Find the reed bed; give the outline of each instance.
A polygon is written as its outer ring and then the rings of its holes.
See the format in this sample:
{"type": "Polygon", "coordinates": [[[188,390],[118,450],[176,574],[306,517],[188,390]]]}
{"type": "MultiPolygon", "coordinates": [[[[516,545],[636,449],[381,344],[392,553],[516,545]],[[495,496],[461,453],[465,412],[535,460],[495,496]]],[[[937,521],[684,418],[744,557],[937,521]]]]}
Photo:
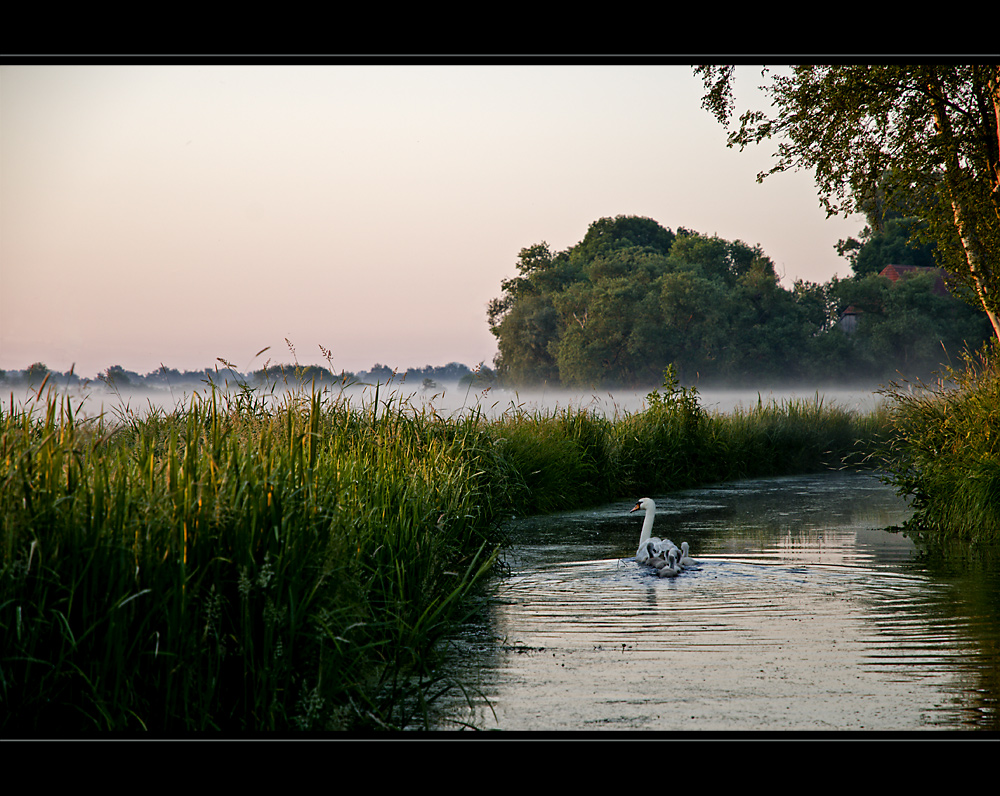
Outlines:
{"type": "Polygon", "coordinates": [[[891,399],[890,428],[886,457],[891,480],[901,493],[910,498],[915,513],[908,525],[910,530],[936,540],[964,544],[995,543],[1000,541],[1000,362],[995,348],[985,348],[980,352],[966,355],[963,368],[947,370],[935,384],[893,384],[884,392],[891,399]]]}
{"type": "Polygon", "coordinates": [[[497,533],[479,495],[482,478],[458,428],[444,435],[388,403],[378,412],[350,413],[315,396],[267,412],[250,398],[221,406],[214,394],[181,412],[123,416],[118,422],[78,420],[69,401],[50,398],[39,417],[32,411],[6,413],[0,434],[3,595],[0,611],[3,657],[0,672],[1,723],[9,730],[77,732],[85,730],[226,731],[403,726],[401,691],[413,693],[412,679],[427,676],[433,647],[495,558],[497,533]]]}
{"type": "Polygon", "coordinates": [[[645,411],[609,418],[582,409],[543,414],[513,410],[494,421],[475,411],[447,419],[376,391],[370,403],[353,407],[329,393],[292,394],[277,407],[250,389],[195,398],[183,409],[83,419],[79,407],[51,392],[23,409],[0,410],[0,641],[0,727],[7,733],[254,731],[398,729],[429,724],[430,703],[448,684],[436,665],[449,632],[475,608],[503,543],[502,522],[508,516],[592,505],[731,478],[858,464],[883,433],[883,421],[810,401],[770,404],[728,415],[709,415],[669,373],[663,390],[650,393],[645,411]]]}

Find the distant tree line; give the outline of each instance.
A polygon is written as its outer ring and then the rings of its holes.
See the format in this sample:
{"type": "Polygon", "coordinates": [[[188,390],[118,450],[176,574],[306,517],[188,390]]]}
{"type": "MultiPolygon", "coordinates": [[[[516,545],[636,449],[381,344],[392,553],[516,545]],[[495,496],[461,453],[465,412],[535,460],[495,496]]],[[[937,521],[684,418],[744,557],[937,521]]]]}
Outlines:
{"type": "Polygon", "coordinates": [[[620,216],[595,220],[580,243],[556,253],[544,242],[522,249],[516,264],[517,276],[501,281],[502,294],[488,305],[488,323],[499,344],[495,370],[502,384],[524,385],[545,383],[580,388],[657,385],[670,364],[686,383],[753,385],[809,381],[814,384],[880,382],[903,375],[926,377],[965,346],[978,347],[991,333],[985,313],[937,289],[937,273],[913,273],[895,282],[878,275],[886,265],[933,265],[933,247],[910,243],[916,220],[902,217],[878,218],[856,239],[839,242],[838,251],[852,263],[853,276],[820,284],[797,280],[791,289],[782,288],[772,262],[759,247],[680,228],[675,232],[646,217],[620,216]],[[854,323],[849,327],[840,320],[849,307],[854,323]]]}
{"type": "Polygon", "coordinates": [[[474,369],[455,361],[442,366],[427,365],[402,371],[377,363],[368,371],[342,371],[338,373],[329,368],[315,365],[287,364],[270,364],[248,373],[239,372],[228,364],[200,370],[180,370],[164,366],[143,375],[114,364],[91,379],[77,375],[74,370],[64,373],[52,371],[42,362],[37,362],[22,370],[0,370],[0,384],[38,388],[48,378],[49,385],[78,386],[91,382],[104,384],[110,390],[143,389],[163,390],[181,388],[200,388],[210,385],[234,387],[248,385],[256,387],[274,384],[314,384],[321,386],[386,383],[409,384],[427,389],[441,384],[492,384],[495,379],[491,369],[481,364],[474,369]]]}

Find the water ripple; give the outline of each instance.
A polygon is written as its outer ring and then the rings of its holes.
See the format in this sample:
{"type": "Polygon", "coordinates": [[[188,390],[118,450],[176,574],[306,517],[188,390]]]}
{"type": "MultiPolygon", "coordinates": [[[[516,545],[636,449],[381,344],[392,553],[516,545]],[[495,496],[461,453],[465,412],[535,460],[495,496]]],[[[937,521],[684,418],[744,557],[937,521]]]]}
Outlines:
{"type": "Polygon", "coordinates": [[[628,558],[638,535],[638,524],[609,510],[527,520],[519,530],[514,574],[499,585],[500,598],[491,611],[491,629],[502,642],[501,651],[478,671],[480,686],[496,711],[496,727],[513,730],[647,729],[666,730],[902,730],[997,726],[996,696],[997,618],[955,611],[955,586],[914,565],[912,542],[882,529],[906,514],[892,491],[870,476],[836,474],[793,479],[765,479],[664,496],[664,525],[674,540],[688,539],[701,567],[666,580],[628,558]],[[578,549],[568,542],[584,528],[600,541],[578,549]],[[533,533],[544,541],[532,547],[533,533]]]}

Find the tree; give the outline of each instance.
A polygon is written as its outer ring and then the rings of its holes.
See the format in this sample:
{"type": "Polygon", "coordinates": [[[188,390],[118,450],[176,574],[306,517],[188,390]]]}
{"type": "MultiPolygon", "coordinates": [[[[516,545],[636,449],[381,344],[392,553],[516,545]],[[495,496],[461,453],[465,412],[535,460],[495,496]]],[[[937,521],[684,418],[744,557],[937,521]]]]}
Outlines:
{"type": "Polygon", "coordinates": [[[520,250],[516,266],[519,276],[501,281],[502,296],[489,301],[487,314],[491,333],[498,338],[498,352],[495,362],[499,376],[510,383],[532,384],[558,380],[558,373],[554,358],[548,349],[558,335],[556,310],[552,307],[551,295],[561,289],[564,283],[573,278],[566,274],[566,258],[552,253],[547,243],[543,242],[520,250]]]}
{"type": "MultiPolygon", "coordinates": [[[[778,111],[773,119],[759,111],[746,111],[729,134],[728,145],[741,147],[775,137],[780,138],[774,167],[758,175],[758,182],[773,173],[802,168],[814,171],[820,197],[829,215],[865,211],[883,188],[885,208],[915,214],[926,225],[921,232],[936,243],[936,260],[949,273],[954,289],[986,312],[996,337],[1000,340],[1000,65],[890,65],[794,66],[787,75],[771,74],[771,82],[763,87],[778,111]]],[[[732,65],[695,66],[707,89],[702,103],[727,129],[734,109],[732,65]]]]}
{"type": "MultiPolygon", "coordinates": [[[[935,275],[919,272],[905,275],[895,283],[876,274],[833,282],[829,290],[840,307],[852,306],[861,312],[857,328],[849,335],[852,351],[844,364],[860,375],[881,380],[900,372],[910,377],[926,377],[938,369],[942,361],[955,361],[965,347],[977,347],[990,337],[990,326],[984,314],[973,306],[935,290],[935,275]]],[[[828,336],[838,336],[840,331],[834,330],[828,336]]]]}
{"type": "Polygon", "coordinates": [[[583,240],[573,248],[576,257],[590,262],[600,254],[621,248],[640,247],[661,254],[668,254],[675,238],[674,233],[651,218],[636,216],[619,215],[613,218],[604,217],[591,224],[583,240]]]}
{"type": "Polygon", "coordinates": [[[490,302],[488,316],[491,330],[498,340],[497,373],[505,383],[522,385],[543,382],[582,387],[660,385],[665,367],[671,366],[686,379],[710,381],[802,377],[811,365],[807,355],[817,333],[832,324],[832,298],[818,286],[799,286],[794,293],[781,288],[772,262],[759,247],[681,229],[676,234],[645,217],[618,216],[593,222],[582,242],[556,254],[544,243],[520,250],[516,277],[502,280],[503,296],[490,302]]]}
{"type": "Polygon", "coordinates": [[[497,371],[508,383],[527,384],[545,382],[584,386],[616,384],[659,383],[663,364],[655,365],[648,352],[661,332],[655,281],[667,268],[667,257],[676,236],[651,218],[621,215],[599,219],[590,225],[584,239],[564,252],[553,254],[545,242],[522,250],[516,267],[521,276],[502,281],[503,296],[490,302],[488,313],[491,331],[498,337],[497,371]]]}
{"type": "MultiPolygon", "coordinates": [[[[498,353],[495,361],[497,371],[504,380],[514,384],[538,384],[558,380],[558,371],[550,345],[558,339],[558,317],[549,295],[540,295],[530,291],[517,291],[491,302],[489,313],[491,332],[498,338],[498,353]]],[[[510,282],[505,280],[504,289],[508,289],[510,282]]]]}
{"type": "Polygon", "coordinates": [[[674,365],[680,379],[689,380],[698,373],[710,373],[718,368],[718,361],[729,340],[729,321],[731,314],[731,299],[723,283],[719,280],[707,277],[698,269],[685,268],[664,275],[660,281],[660,306],[666,343],[664,355],[667,362],[674,365]]]}
{"type": "Polygon", "coordinates": [[[32,364],[25,372],[25,379],[29,385],[44,381],[50,371],[48,367],[44,363],[39,361],[32,364]]]}
{"type": "Polygon", "coordinates": [[[133,381],[131,377],[135,376],[137,380],[142,380],[137,374],[127,371],[121,365],[115,365],[106,369],[104,374],[99,375],[99,379],[104,382],[113,389],[123,389],[133,386],[133,381]]]}
{"type": "Polygon", "coordinates": [[[839,254],[847,258],[856,277],[863,277],[871,273],[878,274],[889,264],[934,267],[934,243],[914,244],[914,240],[920,236],[920,230],[914,228],[921,223],[915,218],[890,217],[884,219],[880,227],[866,226],[859,235],[860,240],[853,238],[839,241],[836,247],[839,254]]]}
{"type": "Polygon", "coordinates": [[[565,386],[594,387],[600,386],[654,384],[660,380],[663,368],[669,361],[660,360],[663,328],[659,313],[659,291],[653,288],[653,283],[638,273],[623,276],[578,283],[552,299],[559,316],[561,334],[554,348],[560,382],[565,386]]]}

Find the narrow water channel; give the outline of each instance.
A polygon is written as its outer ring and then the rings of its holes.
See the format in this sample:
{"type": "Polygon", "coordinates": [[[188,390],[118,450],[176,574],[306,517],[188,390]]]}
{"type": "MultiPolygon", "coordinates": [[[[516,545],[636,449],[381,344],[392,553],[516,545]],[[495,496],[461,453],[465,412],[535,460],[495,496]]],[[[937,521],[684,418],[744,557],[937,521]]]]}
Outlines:
{"type": "Polygon", "coordinates": [[[907,505],[873,475],[843,472],[736,482],[653,497],[658,509],[654,534],[688,542],[699,567],[667,580],[633,561],[643,519],[626,503],[515,521],[507,561],[511,574],[500,580],[487,619],[455,642],[461,656],[460,677],[481,694],[474,711],[460,711],[477,728],[516,731],[905,731],[955,729],[1000,729],[1000,604],[997,572],[948,572],[928,563],[908,537],[887,530],[907,517],[907,505]]]}

